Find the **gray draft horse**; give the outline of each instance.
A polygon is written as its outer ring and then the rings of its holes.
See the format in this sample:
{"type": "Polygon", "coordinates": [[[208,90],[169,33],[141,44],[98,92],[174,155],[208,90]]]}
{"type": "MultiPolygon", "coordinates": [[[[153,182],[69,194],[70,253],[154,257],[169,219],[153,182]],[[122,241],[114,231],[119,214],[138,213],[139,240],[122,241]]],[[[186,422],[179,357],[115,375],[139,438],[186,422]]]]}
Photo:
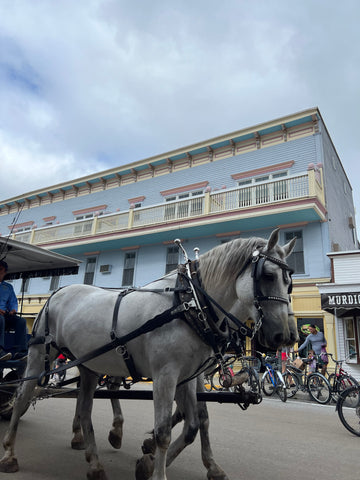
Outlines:
{"type": "MultiPolygon", "coordinates": [[[[271,349],[296,341],[296,333],[289,327],[288,314],[288,291],[290,280],[284,260],[291,252],[294,245],[294,240],[282,247],[278,243],[279,232],[275,229],[268,240],[258,238],[240,239],[218,246],[199,257],[199,268],[203,289],[226,311],[236,311],[241,322],[253,319],[258,329],[258,337],[262,344],[271,349]],[[259,304],[255,301],[254,282],[251,276],[254,250],[262,257],[261,269],[257,274],[257,288],[262,294],[260,300],[264,316],[259,323],[259,304]]],[[[166,480],[167,452],[179,451],[196,436],[199,426],[199,416],[196,395],[196,379],[184,384],[177,391],[177,385],[197,372],[213,354],[213,350],[180,315],[169,323],[133,339],[126,346],[139,375],[153,379],[155,457],[152,480],[166,480]],[[171,445],[172,407],[175,396],[184,416],[184,430],[178,439],[171,445]]],[[[79,358],[108,343],[117,294],[86,285],[72,285],[56,292],[49,301],[47,320],[43,309],[38,318],[35,335],[43,338],[48,327],[52,339],[58,347],[68,349],[74,357],[79,358]]],[[[81,400],[79,408],[86,449],[86,459],[89,463],[88,480],[106,479],[106,475],[98,457],[91,419],[93,397],[99,374],[103,373],[116,377],[126,377],[130,373],[122,357],[113,350],[87,361],[81,368],[81,400]]],[[[137,290],[124,297],[119,310],[116,332],[119,338],[140,327],[155,316],[173,307],[173,293],[167,290],[175,286],[177,275],[171,274],[149,284],[144,291],[137,290]],[[151,293],[151,289],[164,291],[151,293]]],[[[13,472],[18,470],[18,463],[14,453],[15,440],[19,420],[25,406],[32,398],[37,378],[44,369],[46,350],[45,345],[34,343],[30,348],[25,376],[33,379],[22,383],[14,408],[9,427],[4,439],[5,454],[0,462],[0,471],[13,472]]],[[[50,361],[56,357],[57,351],[51,353],[50,361]]],[[[235,329],[239,326],[235,323],[230,327],[235,329]]]]}

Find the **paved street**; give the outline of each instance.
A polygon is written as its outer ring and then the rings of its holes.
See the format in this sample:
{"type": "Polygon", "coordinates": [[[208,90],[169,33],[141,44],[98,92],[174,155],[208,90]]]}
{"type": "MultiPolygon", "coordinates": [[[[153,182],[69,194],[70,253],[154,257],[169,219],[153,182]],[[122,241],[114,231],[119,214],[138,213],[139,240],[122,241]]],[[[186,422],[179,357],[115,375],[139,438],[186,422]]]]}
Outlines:
{"type": "MultiPolygon", "coordinates": [[[[325,478],[332,480],[356,478],[360,462],[359,450],[360,438],[351,435],[341,424],[333,406],[325,406],[293,400],[283,403],[275,397],[265,399],[260,405],[250,407],[245,413],[234,405],[209,404],[212,444],[215,457],[228,474],[230,480],[274,480],[307,478],[325,478]]],[[[9,480],[85,480],[87,468],[83,452],[71,450],[70,446],[72,417],[75,403],[74,399],[50,399],[38,402],[34,411],[32,407],[21,420],[16,451],[20,466],[19,473],[8,474],[9,480]]],[[[94,424],[101,460],[106,470],[109,480],[134,480],[134,468],[136,460],[140,455],[140,447],[147,431],[151,430],[153,418],[151,401],[122,400],[125,417],[125,431],[122,449],[116,452],[107,442],[108,429],[111,423],[111,412],[109,400],[95,400],[94,424]]],[[[200,443],[198,438],[194,445],[187,448],[168,470],[168,480],[206,480],[206,473],[200,459],[200,443]]],[[[8,422],[0,421],[0,437],[4,432],[8,422]]],[[[6,478],[6,474],[0,474],[1,478],[6,478]]]]}

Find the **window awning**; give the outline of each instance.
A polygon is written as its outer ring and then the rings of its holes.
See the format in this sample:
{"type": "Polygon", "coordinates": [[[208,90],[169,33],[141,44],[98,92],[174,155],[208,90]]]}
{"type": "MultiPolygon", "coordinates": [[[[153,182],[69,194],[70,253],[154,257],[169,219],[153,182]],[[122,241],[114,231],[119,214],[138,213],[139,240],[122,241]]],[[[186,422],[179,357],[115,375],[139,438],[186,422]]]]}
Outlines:
{"type": "Polygon", "coordinates": [[[330,293],[321,293],[321,309],[331,312],[336,309],[343,310],[349,310],[360,309],[360,292],[334,292],[330,293]]]}
{"type": "Polygon", "coordinates": [[[55,276],[77,274],[81,261],[76,259],[52,252],[42,248],[18,241],[0,237],[0,259],[6,261],[9,267],[6,279],[28,278],[37,277],[55,276]]]}

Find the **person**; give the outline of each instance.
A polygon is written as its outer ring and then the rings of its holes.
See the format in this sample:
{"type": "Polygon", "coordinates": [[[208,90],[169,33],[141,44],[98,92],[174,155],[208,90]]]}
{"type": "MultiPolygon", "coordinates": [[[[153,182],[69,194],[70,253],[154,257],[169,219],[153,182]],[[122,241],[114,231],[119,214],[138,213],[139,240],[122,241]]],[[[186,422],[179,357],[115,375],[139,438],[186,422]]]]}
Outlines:
{"type": "Polygon", "coordinates": [[[277,351],[276,356],[279,358],[281,352],[281,357],[282,373],[283,375],[286,371],[286,366],[290,357],[290,347],[283,347],[277,351]]]}
{"type": "Polygon", "coordinates": [[[309,369],[309,373],[313,373],[316,371],[317,361],[316,363],[316,358],[314,350],[313,351],[312,349],[308,351],[308,356],[309,364],[308,362],[309,369]]]}
{"type": "Polygon", "coordinates": [[[309,327],[310,334],[306,338],[303,344],[299,346],[297,352],[299,352],[311,343],[312,349],[318,357],[318,364],[321,368],[321,372],[324,376],[327,366],[327,362],[321,360],[320,356],[322,352],[322,347],[326,348],[327,342],[323,333],[317,329],[315,325],[311,324],[309,327]]]}
{"type": "Polygon", "coordinates": [[[13,287],[10,283],[4,281],[4,278],[8,270],[8,265],[4,260],[0,260],[0,360],[19,359],[25,359],[27,355],[27,328],[25,319],[16,315],[18,307],[17,297],[16,296],[13,287]],[[17,346],[18,350],[13,356],[11,353],[4,350],[5,334],[5,327],[7,326],[15,330],[15,343],[17,346]]]}

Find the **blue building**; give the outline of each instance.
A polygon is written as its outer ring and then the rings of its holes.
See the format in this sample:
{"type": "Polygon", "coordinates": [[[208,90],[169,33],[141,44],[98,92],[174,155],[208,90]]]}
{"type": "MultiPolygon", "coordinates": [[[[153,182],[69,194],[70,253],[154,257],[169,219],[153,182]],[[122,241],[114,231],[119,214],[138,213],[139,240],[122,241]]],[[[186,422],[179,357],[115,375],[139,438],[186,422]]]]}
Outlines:
{"type": "MultiPolygon", "coordinates": [[[[296,248],[288,261],[294,269],[293,307],[298,324],[317,323],[324,330],[329,342],[329,350],[336,351],[333,315],[321,310],[320,296],[316,284],[329,282],[331,275],[329,252],[358,249],[358,244],[351,186],[318,108],[313,108],[210,139],[149,158],[0,201],[0,233],[60,253],[80,259],[82,263],[77,277],[32,278],[27,282],[24,308],[30,311],[38,310],[53,289],[71,283],[85,283],[105,287],[141,286],[173,269],[181,259],[172,240],[180,238],[191,257],[195,246],[202,252],[237,237],[259,236],[267,237],[274,228],[280,227],[282,244],[297,236],[296,248]]],[[[14,280],[14,286],[19,293],[20,281],[14,280]]]]}

